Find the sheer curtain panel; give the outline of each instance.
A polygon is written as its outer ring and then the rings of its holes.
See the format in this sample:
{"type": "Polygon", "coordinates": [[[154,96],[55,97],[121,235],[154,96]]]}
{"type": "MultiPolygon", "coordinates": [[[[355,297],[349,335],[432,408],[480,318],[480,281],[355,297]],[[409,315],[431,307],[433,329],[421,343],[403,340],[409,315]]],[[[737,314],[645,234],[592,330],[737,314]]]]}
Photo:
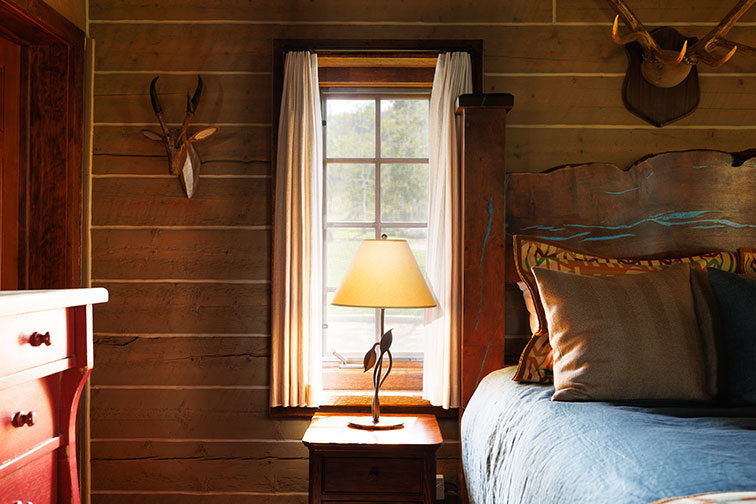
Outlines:
{"type": "Polygon", "coordinates": [[[461,94],[472,92],[471,59],[467,52],[440,53],[436,66],[430,104],[430,184],[427,265],[427,277],[437,298],[438,307],[426,311],[426,327],[423,378],[423,398],[429,400],[433,405],[445,408],[457,407],[459,403],[459,341],[460,279],[460,184],[455,112],[456,99],[461,94]]]}
{"type": "Polygon", "coordinates": [[[321,386],[320,362],[322,334],[321,288],[322,278],[322,223],[320,185],[322,178],[322,129],[317,64],[317,56],[308,52],[290,52],[286,54],[282,98],[279,122],[275,180],[275,198],[272,293],[271,389],[270,394],[271,406],[300,407],[316,407],[321,386]]]}

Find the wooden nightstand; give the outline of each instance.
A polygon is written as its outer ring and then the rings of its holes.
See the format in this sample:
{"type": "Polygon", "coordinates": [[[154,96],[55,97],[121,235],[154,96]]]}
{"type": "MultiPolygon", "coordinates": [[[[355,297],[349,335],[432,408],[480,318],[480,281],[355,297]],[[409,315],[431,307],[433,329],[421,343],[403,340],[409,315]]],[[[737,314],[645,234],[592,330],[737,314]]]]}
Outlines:
{"type": "Polygon", "coordinates": [[[405,426],[401,429],[382,431],[372,431],[349,428],[346,424],[356,415],[336,414],[316,414],[302,440],[309,449],[309,504],[357,502],[363,503],[378,502],[435,504],[436,452],[444,442],[434,415],[381,415],[405,418],[405,426]]]}

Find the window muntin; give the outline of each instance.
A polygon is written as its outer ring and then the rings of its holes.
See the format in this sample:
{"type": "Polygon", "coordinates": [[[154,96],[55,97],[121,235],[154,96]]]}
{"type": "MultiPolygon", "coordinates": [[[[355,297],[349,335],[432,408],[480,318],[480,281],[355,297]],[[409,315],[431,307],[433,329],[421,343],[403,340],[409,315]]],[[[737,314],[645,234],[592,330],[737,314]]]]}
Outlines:
{"type": "MultiPolygon", "coordinates": [[[[362,240],[368,238],[379,238],[383,232],[394,238],[407,239],[421,269],[425,271],[428,207],[429,95],[425,93],[408,94],[356,94],[324,92],[322,98],[324,123],[324,255],[324,268],[326,283],[323,294],[324,324],[323,351],[324,360],[331,360],[333,349],[352,361],[360,362],[366,350],[379,333],[379,310],[331,306],[330,302],[362,240]]],[[[396,329],[392,353],[397,360],[422,360],[424,310],[386,310],[386,329],[396,329]]]]}

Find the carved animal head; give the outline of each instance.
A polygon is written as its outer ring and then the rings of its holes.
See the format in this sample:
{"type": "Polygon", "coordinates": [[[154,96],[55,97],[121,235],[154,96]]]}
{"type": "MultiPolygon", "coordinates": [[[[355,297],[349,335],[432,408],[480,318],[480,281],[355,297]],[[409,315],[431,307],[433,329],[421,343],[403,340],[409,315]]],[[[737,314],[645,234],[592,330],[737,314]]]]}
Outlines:
{"type": "Polygon", "coordinates": [[[618,44],[624,45],[630,42],[637,42],[643,47],[643,61],[641,69],[644,78],[653,85],[662,88],[671,88],[681,83],[688,75],[692,67],[700,63],[715,67],[723,65],[738,51],[756,55],[756,49],[743,44],[737,44],[725,38],[737,21],[746,13],[756,0],[740,0],[721,22],[702,38],[689,47],[685,41],[679,50],[662,49],[657,42],[622,0],[608,0],[613,9],[617,12],[612,29],[612,39],[618,44]],[[618,22],[620,17],[631,31],[627,34],[619,35],[618,22]]]}
{"type": "Polygon", "coordinates": [[[198,82],[194,95],[190,98],[187,94],[187,106],[186,113],[183,123],[179,128],[171,130],[168,127],[163,115],[163,109],[156,90],[157,76],[152,80],[150,86],[150,93],[151,103],[161,128],[162,134],[147,130],[141,130],[147,138],[164,143],[166,148],[169,164],[169,173],[178,176],[188,198],[192,197],[197,187],[200,169],[200,159],[193,145],[196,142],[212,136],[219,128],[214,126],[202,129],[189,137],[186,136],[186,131],[195,113],[201,97],[203,86],[202,78],[198,75],[198,82]]]}

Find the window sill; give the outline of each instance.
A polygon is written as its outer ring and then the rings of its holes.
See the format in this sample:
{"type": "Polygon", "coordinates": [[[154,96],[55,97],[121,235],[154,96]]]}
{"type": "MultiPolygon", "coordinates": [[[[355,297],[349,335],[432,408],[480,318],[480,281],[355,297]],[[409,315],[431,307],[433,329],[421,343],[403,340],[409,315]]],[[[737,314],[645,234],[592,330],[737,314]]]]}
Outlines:
{"type": "MultiPolygon", "coordinates": [[[[323,404],[318,408],[273,407],[270,411],[272,417],[310,417],[318,412],[332,412],[370,414],[373,395],[372,391],[350,390],[324,391],[323,398],[323,404]]],[[[431,405],[429,401],[422,399],[420,391],[385,391],[381,390],[380,396],[381,413],[420,414],[431,414],[443,418],[456,418],[458,414],[457,408],[445,409],[431,405]]]]}

